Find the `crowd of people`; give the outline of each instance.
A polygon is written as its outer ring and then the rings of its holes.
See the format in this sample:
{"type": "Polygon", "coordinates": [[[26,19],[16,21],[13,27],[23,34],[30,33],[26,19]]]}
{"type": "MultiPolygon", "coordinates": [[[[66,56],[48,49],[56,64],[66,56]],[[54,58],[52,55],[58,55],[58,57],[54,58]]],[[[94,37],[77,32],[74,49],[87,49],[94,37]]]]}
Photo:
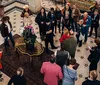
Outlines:
{"type": "MultiPolygon", "coordinates": [[[[45,85],[75,85],[75,81],[77,80],[77,70],[79,65],[76,60],[75,58],[75,54],[77,45],[81,48],[82,44],[86,44],[88,40],[89,39],[87,38],[92,36],[93,28],[95,31],[95,40],[96,46],[94,47],[89,47],[90,53],[88,60],[90,63],[89,70],[89,74],[86,80],[86,81],[83,82],[82,85],[100,85],[100,81],[97,80],[97,65],[100,59],[100,39],[98,39],[99,18],[100,17],[98,9],[96,7],[94,7],[90,15],[88,12],[81,13],[81,12],[77,7],[76,5],[71,6],[69,2],[68,4],[67,1],[63,9],[60,9],[57,5],[55,9],[54,8],[50,8],[50,12],[49,10],[48,14],[43,6],[40,11],[37,15],[35,19],[35,22],[38,24],[40,36],[42,41],[45,41],[45,46],[47,55],[48,54],[50,54],[50,50],[48,44],[50,43],[52,49],[56,49],[59,48],[55,46],[54,43],[54,37],[57,36],[58,32],[62,35],[61,36],[59,40],[61,49],[56,51],[55,52],[53,56],[51,56],[50,61],[46,62],[43,62],[40,71],[44,76],[44,81],[45,85]],[[90,31],[89,33],[89,29],[90,27],[90,31]]],[[[7,53],[7,51],[9,46],[8,37],[9,37],[14,48],[15,44],[14,40],[12,36],[12,24],[11,24],[9,16],[3,16],[3,17],[1,20],[0,28],[1,34],[4,39],[4,45],[7,53]]],[[[13,76],[8,83],[8,85],[11,85],[13,82],[14,84],[15,85],[26,85],[26,80],[22,73],[24,73],[22,68],[19,68],[17,71],[17,75],[13,76]]],[[[21,16],[23,19],[23,26],[32,26],[32,13],[28,5],[25,5],[22,13],[21,16]]]]}
{"type": "MultiPolygon", "coordinates": [[[[77,45],[81,48],[82,44],[86,44],[88,40],[88,37],[92,37],[91,36],[94,28],[95,33],[95,37],[94,42],[95,40],[96,46],[94,47],[89,47],[88,49],[90,50],[90,54],[88,57],[88,61],[90,62],[89,69],[89,74],[85,81],[81,84],[84,85],[99,85],[100,83],[100,81],[97,80],[97,65],[100,59],[100,39],[97,38],[99,34],[98,35],[99,21],[100,14],[99,16],[99,11],[97,8],[93,8],[93,10],[91,10],[91,13],[86,12],[82,13],[81,12],[75,5],[71,6],[70,3],[66,3],[64,9],[60,10],[60,9],[57,5],[55,9],[53,8],[52,7],[48,13],[45,12],[45,8],[42,8],[38,14],[35,20],[36,22],[39,26],[41,38],[41,40],[44,40],[46,44],[46,42],[50,42],[50,43],[51,45],[51,41],[50,41],[52,38],[52,42],[54,42],[53,39],[57,34],[57,30],[61,35],[61,37],[59,40],[61,48],[61,49],[56,51],[54,56],[51,58],[49,62],[43,62],[41,69],[41,72],[44,76],[44,81],[46,85],[75,85],[75,81],[77,80],[77,70],[79,65],[76,60],[75,58],[75,54],[77,45]],[[47,27],[47,23],[48,19],[50,23],[49,27],[47,27]],[[48,30],[48,29],[50,29],[49,33],[48,30]],[[89,31],[90,28],[90,33],[89,31]],[[51,36],[49,37],[46,36],[51,36]],[[58,31],[57,29],[58,27],[58,31]]],[[[48,50],[50,49],[46,49],[47,54],[48,52],[48,50]]],[[[52,45],[51,46],[52,48],[52,45]]]]}
{"type": "Polygon", "coordinates": [[[38,24],[40,32],[41,40],[44,40],[46,44],[46,50],[48,54],[48,43],[46,42],[50,42],[52,48],[56,49],[57,47],[56,48],[53,44],[54,41],[53,38],[57,33],[57,28],[59,29],[59,33],[62,35],[60,39],[60,43],[64,42],[64,40],[68,39],[66,38],[70,38],[70,30],[71,32],[73,31],[76,36],[77,40],[77,45],[78,43],[80,48],[82,46],[82,42],[87,43],[88,37],[88,36],[91,37],[93,30],[94,28],[95,32],[95,37],[96,39],[98,35],[97,31],[99,26],[99,13],[98,9],[95,9],[89,16],[88,12],[81,13],[80,11],[75,5],[71,6],[70,3],[67,3],[65,7],[61,10],[57,5],[55,9],[53,8],[52,7],[48,13],[46,13],[45,8],[42,7],[40,11],[37,15],[35,19],[35,22],[38,24]],[[90,32],[90,34],[89,31],[89,27],[91,27],[90,32]],[[65,30],[67,29],[68,31],[66,32],[65,30]],[[89,33],[89,35],[87,34],[89,33]],[[50,37],[52,38],[49,38],[50,37]]]}

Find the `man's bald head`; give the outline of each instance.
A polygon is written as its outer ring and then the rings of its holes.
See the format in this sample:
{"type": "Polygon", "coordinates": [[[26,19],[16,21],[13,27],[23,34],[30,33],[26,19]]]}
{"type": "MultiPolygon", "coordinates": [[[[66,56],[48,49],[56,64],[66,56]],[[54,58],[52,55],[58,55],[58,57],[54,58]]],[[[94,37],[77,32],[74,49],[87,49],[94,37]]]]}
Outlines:
{"type": "Polygon", "coordinates": [[[84,12],[84,17],[87,18],[88,17],[88,13],[86,12],[84,12]]]}

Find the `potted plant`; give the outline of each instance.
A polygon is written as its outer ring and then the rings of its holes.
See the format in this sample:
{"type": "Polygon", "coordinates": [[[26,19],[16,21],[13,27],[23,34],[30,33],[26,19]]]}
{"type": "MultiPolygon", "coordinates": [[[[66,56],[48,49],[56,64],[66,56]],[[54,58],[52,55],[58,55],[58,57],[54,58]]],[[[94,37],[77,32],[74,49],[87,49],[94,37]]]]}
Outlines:
{"type": "Polygon", "coordinates": [[[36,40],[37,37],[36,36],[34,32],[34,30],[32,26],[25,26],[24,29],[23,34],[24,40],[26,44],[26,50],[32,52],[34,51],[34,44],[36,40]]]}

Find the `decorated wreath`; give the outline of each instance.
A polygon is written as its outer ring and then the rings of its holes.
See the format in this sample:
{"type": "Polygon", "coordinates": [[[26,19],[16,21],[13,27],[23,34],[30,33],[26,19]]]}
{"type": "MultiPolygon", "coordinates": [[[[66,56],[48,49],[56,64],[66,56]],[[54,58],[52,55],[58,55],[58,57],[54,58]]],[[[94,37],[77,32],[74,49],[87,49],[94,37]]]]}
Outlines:
{"type": "Polygon", "coordinates": [[[35,50],[34,49],[34,44],[36,40],[37,37],[36,36],[34,32],[34,30],[32,26],[25,26],[24,29],[23,34],[24,40],[26,44],[26,50],[31,51],[35,50]]]}

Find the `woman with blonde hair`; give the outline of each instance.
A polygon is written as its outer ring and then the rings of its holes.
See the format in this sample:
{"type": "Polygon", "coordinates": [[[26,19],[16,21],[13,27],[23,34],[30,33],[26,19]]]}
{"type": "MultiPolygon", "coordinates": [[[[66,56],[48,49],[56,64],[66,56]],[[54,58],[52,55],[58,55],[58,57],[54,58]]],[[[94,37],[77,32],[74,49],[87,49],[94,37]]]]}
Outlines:
{"type": "Polygon", "coordinates": [[[97,80],[97,75],[98,77],[96,70],[92,70],[91,72],[90,70],[89,78],[82,83],[82,85],[100,85],[100,81],[97,80]]]}
{"type": "Polygon", "coordinates": [[[10,81],[9,79],[8,85],[12,85],[13,82],[13,85],[26,85],[26,79],[23,74],[24,74],[24,72],[23,68],[19,67],[17,70],[17,74],[11,77],[10,81]]]}

